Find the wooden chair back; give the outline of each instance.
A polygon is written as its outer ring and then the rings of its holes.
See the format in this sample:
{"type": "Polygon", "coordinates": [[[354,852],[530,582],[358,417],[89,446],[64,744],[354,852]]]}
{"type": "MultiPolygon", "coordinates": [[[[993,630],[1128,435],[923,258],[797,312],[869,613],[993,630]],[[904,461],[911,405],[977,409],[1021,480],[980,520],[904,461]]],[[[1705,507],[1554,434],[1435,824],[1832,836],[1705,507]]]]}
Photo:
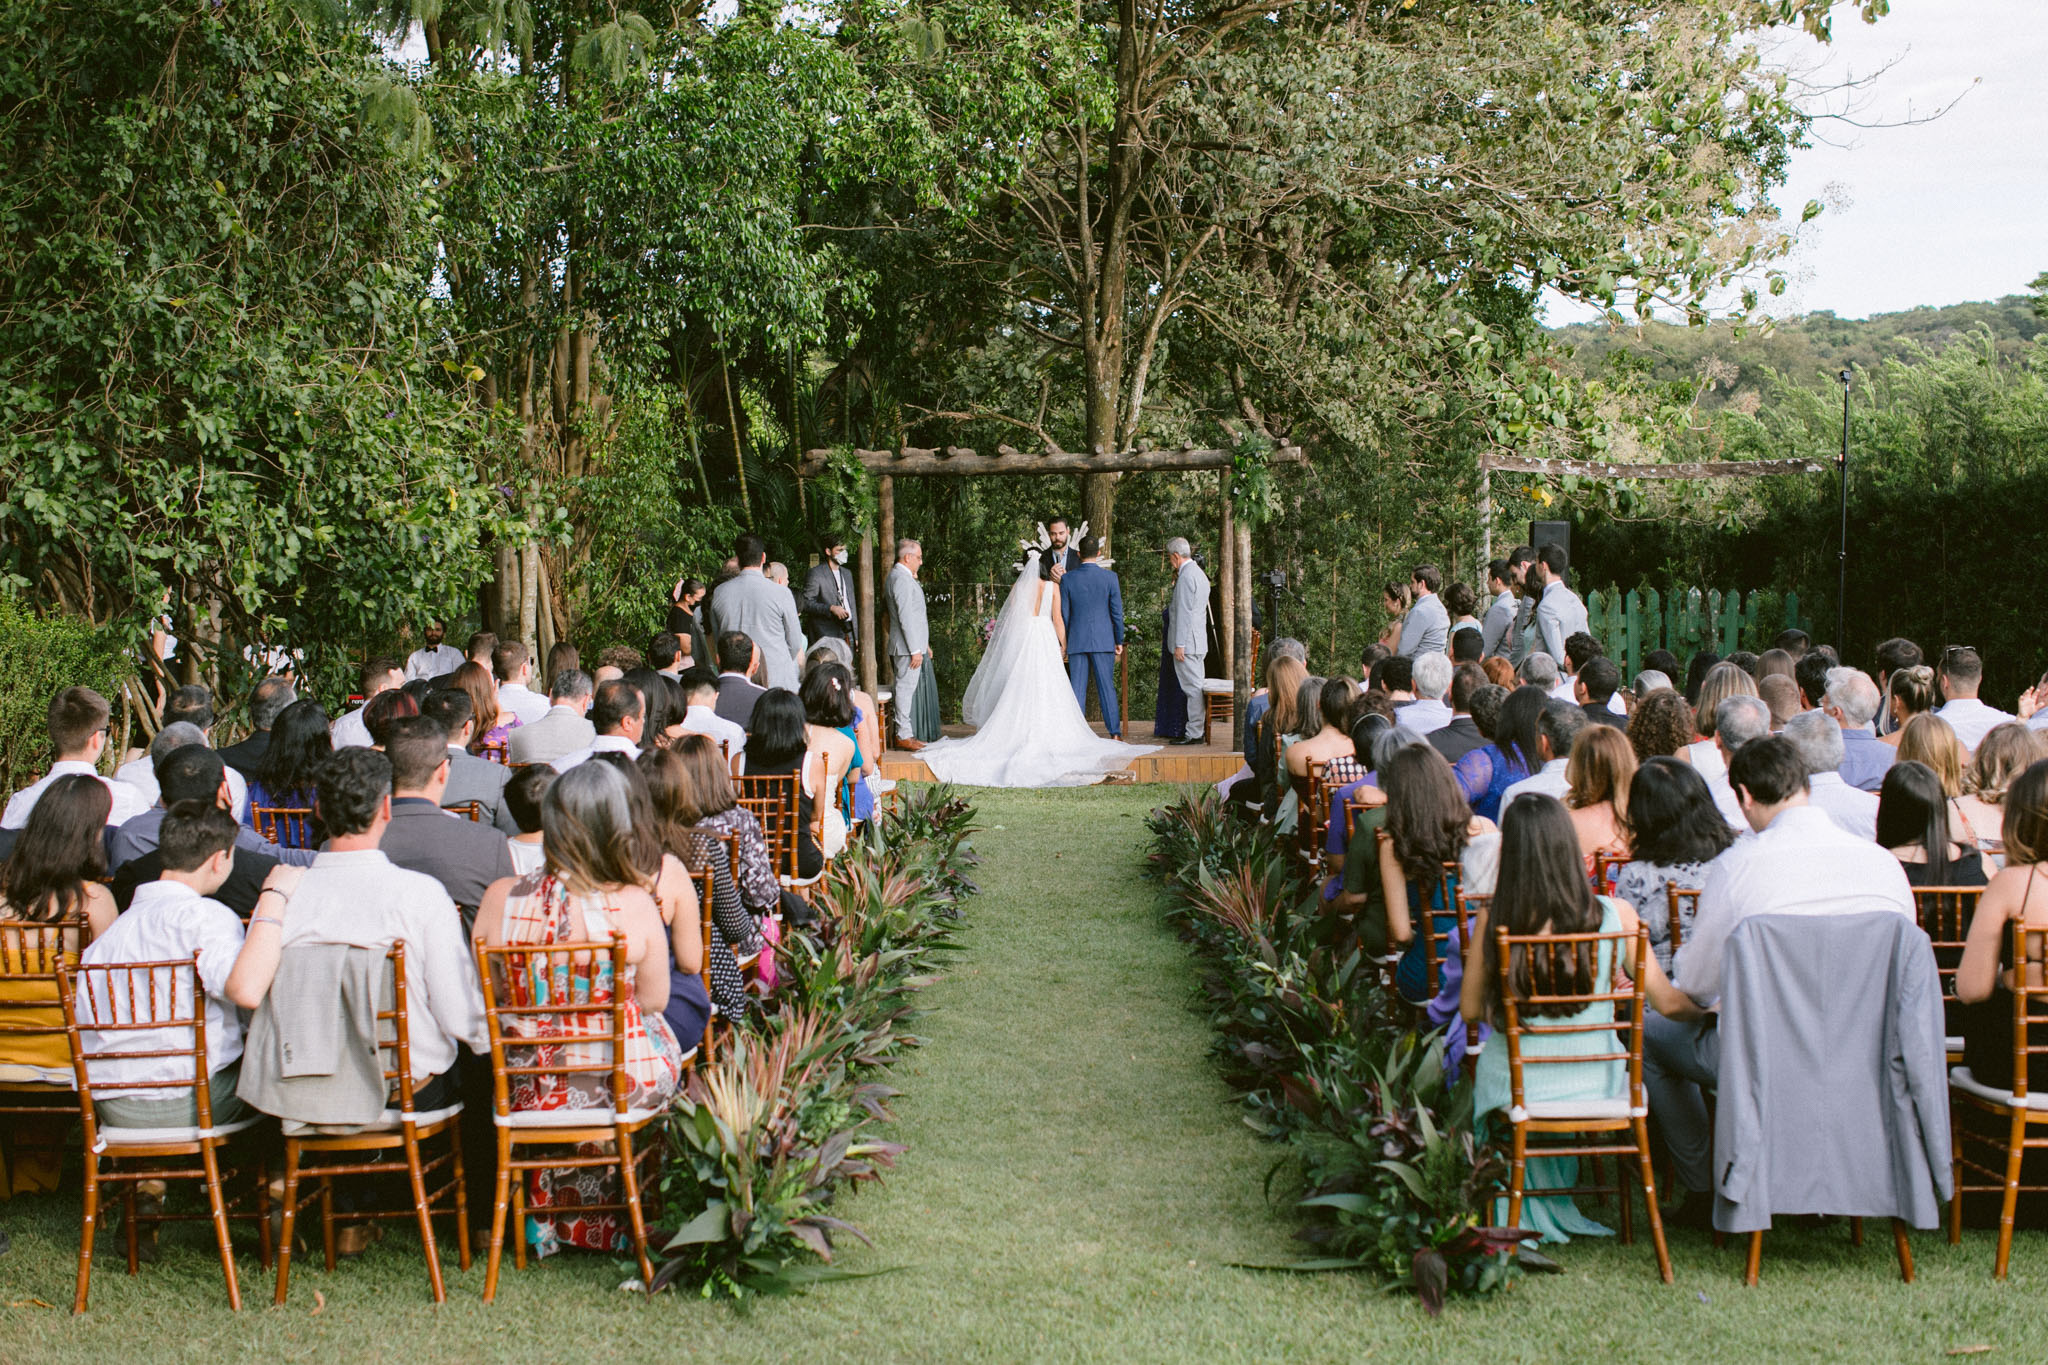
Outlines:
{"type": "Polygon", "coordinates": [[[798,873],[798,776],[794,773],[782,774],[743,774],[737,779],[739,804],[753,814],[760,825],[778,877],[795,878],[798,873]]]}
{"type": "Polygon", "coordinates": [[[508,740],[486,741],[480,744],[476,751],[478,757],[502,765],[508,765],[508,740]]]}
{"type": "Polygon", "coordinates": [[[1325,779],[1328,764],[1326,760],[1311,761],[1308,765],[1297,813],[1297,836],[1303,849],[1312,853],[1319,847],[1322,835],[1326,835],[1329,812],[1329,791],[1325,779]]]}
{"type": "Polygon", "coordinates": [[[306,849],[316,847],[313,829],[313,808],[309,806],[285,805],[267,805],[251,802],[251,814],[256,829],[265,839],[283,848],[306,849]]]}
{"type": "Polygon", "coordinates": [[[196,953],[192,958],[125,964],[80,964],[59,967],[59,986],[74,1059],[74,1077],[88,1148],[98,1143],[94,1101],[138,1089],[193,1091],[200,1131],[213,1128],[207,1049],[205,995],[199,984],[196,953]],[[185,1058],[184,1075],[131,1081],[94,1080],[93,1063],[167,1060],[185,1058]]]}
{"type": "Polygon", "coordinates": [[[475,949],[485,1006],[491,1062],[494,1112],[501,1118],[510,1116],[513,1078],[553,1079],[569,1086],[571,1076],[606,1075],[616,1115],[624,1116],[629,1108],[626,1070],[627,965],[625,937],[614,931],[609,943],[490,945],[477,942],[475,949]],[[594,1003],[589,999],[601,975],[609,975],[611,1001],[594,1003]]]}
{"type": "Polygon", "coordinates": [[[1916,917],[1921,928],[1928,936],[1933,949],[1944,998],[1952,1003],[1955,998],[1955,980],[1970,925],[1985,887],[1932,886],[1913,889],[1916,917]]]}
{"type": "MultiPolygon", "coordinates": [[[[711,956],[713,949],[713,928],[712,907],[715,894],[715,875],[713,867],[707,866],[691,875],[699,897],[699,932],[702,950],[699,973],[707,1001],[712,999],[711,956]]],[[[699,1064],[708,1064],[713,1058],[715,1016],[708,1012],[700,1047],[699,1064]]]]}
{"type": "Polygon", "coordinates": [[[1615,885],[1620,869],[1633,860],[1629,857],[1611,853],[1604,850],[1596,850],[1592,856],[1591,867],[1591,882],[1595,896],[1612,896],[1615,891],[1615,885]]]}
{"type": "Polygon", "coordinates": [[[1467,899],[1459,889],[1460,864],[1454,861],[1442,863],[1431,904],[1410,907],[1411,922],[1422,939],[1428,995],[1433,998],[1441,989],[1442,963],[1469,935],[1467,899]],[[1438,918],[1450,918],[1454,925],[1439,931],[1438,918]]]}
{"type": "Polygon", "coordinates": [[[2012,1092],[2019,1107],[2025,1109],[2031,1057],[2048,1054],[2048,930],[2016,919],[2009,924],[2012,948],[2013,1046],[2012,1092]]]}
{"type": "Polygon", "coordinates": [[[31,1066],[50,1077],[46,1088],[32,1082],[12,1084],[0,1091],[0,1115],[47,1115],[54,1110],[68,1115],[74,1102],[68,1072],[76,1065],[61,999],[60,972],[74,966],[89,932],[83,920],[51,922],[0,920],[0,1066],[31,1066]]]}
{"type": "MultiPolygon", "coordinates": [[[[1511,1096],[1510,1116],[1530,1114],[1526,1098],[1528,1068],[1549,1065],[1620,1061],[1627,1063],[1627,1107],[1638,1117],[1647,1106],[1642,1081],[1645,962],[1649,956],[1648,932],[1639,923],[1635,931],[1517,936],[1503,928],[1495,930],[1511,1096]],[[1614,1034],[1614,1044],[1593,1052],[1573,1051],[1566,1055],[1525,1054],[1524,1040],[1532,1032],[1550,1036],[1561,1034],[1614,1034]],[[1571,1018],[1604,1001],[1612,1006],[1608,1018],[1577,1021],[1571,1018]],[[1530,994],[1517,996],[1514,979],[1517,962],[1526,964],[1530,994]],[[1619,961],[1629,964],[1630,979],[1617,987],[1613,968],[1619,961]],[[1601,948],[1611,949],[1606,971],[1600,971],[1601,948]],[[1577,979],[1582,969],[1586,978],[1583,984],[1577,979]]],[[[1576,1118],[1562,1128],[1576,1131],[1595,1126],[1576,1118]]],[[[1611,1119],[1611,1127],[1627,1127],[1632,1115],[1624,1114],[1611,1119]]],[[[1515,1119],[1542,1128],[1542,1120],[1515,1119]]]]}
{"type": "Polygon", "coordinates": [[[474,823],[481,823],[485,817],[485,804],[480,800],[471,800],[447,805],[443,808],[455,814],[460,815],[474,823]]]}
{"type": "Polygon", "coordinates": [[[1666,889],[1669,941],[1671,951],[1674,955],[1683,944],[1685,918],[1696,915],[1703,890],[1695,888],[1681,888],[1675,883],[1666,882],[1666,889]]]}

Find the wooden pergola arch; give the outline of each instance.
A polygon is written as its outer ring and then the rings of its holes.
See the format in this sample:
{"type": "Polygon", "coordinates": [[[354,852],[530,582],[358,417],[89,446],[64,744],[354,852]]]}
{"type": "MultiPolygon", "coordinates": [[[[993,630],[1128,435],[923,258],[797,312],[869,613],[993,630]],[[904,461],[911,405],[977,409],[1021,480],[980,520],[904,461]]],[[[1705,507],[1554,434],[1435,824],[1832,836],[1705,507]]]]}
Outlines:
{"type": "MultiPolygon", "coordinates": [[[[1230,469],[1237,455],[1231,450],[1186,446],[1175,448],[1140,447],[1120,452],[1024,451],[1000,444],[992,455],[957,446],[887,450],[855,449],[855,459],[878,480],[879,528],[862,528],[859,550],[860,669],[864,686],[872,693],[879,683],[875,627],[879,576],[892,567],[897,540],[893,481],[898,477],[981,477],[1002,475],[1087,474],[1230,469]],[[879,564],[876,548],[877,531],[882,545],[879,564]]],[[[1221,624],[1222,641],[1234,694],[1234,715],[1241,722],[1251,688],[1251,621],[1250,526],[1237,518],[1228,497],[1221,508],[1219,578],[1224,600],[1231,605],[1221,624]]],[[[798,470],[800,479],[825,474],[835,453],[829,449],[808,450],[798,470]]],[[[1271,464],[1305,463],[1302,447],[1282,444],[1269,454],[1271,464]]]]}

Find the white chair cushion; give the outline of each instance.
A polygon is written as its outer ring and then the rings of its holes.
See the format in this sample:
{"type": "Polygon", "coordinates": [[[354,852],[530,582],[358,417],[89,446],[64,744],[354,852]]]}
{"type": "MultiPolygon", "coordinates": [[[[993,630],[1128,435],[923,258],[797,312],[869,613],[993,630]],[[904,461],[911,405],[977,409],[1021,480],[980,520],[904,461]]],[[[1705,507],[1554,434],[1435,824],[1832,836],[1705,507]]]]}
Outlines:
{"type": "MultiPolygon", "coordinates": [[[[1951,1069],[1950,1078],[1952,1087],[1989,1102],[2009,1106],[2016,1106],[2021,1103],[2011,1091],[1994,1088],[1976,1081],[1968,1067],[1959,1066],[1951,1069]]],[[[2030,1093],[2025,1097],[2024,1105],[2029,1111],[2048,1111],[2048,1093],[2030,1093]]]]}
{"type": "Polygon", "coordinates": [[[1944,1041],[1945,1050],[1951,1054],[1960,1054],[1965,1048],[1965,1038],[1960,1035],[1946,1035],[1944,1041]]]}
{"type": "Polygon", "coordinates": [[[506,1116],[493,1115],[498,1126],[520,1129],[539,1129],[610,1126],[616,1121],[628,1124],[637,1124],[660,1116],[663,1111],[646,1109],[630,1109],[621,1117],[611,1108],[518,1111],[506,1116]]]}
{"type": "Polygon", "coordinates": [[[1209,694],[1234,694],[1235,683],[1228,679],[1204,679],[1201,690],[1209,694]]]}
{"type": "Polygon", "coordinates": [[[98,1126],[95,1152],[104,1152],[110,1148],[196,1142],[207,1139],[224,1138],[244,1131],[263,1121],[267,1117],[259,1114],[224,1125],[202,1128],[195,1126],[159,1128],[135,1128],[98,1126]]]}
{"type": "Polygon", "coordinates": [[[1510,1112],[1511,1122],[1522,1122],[1528,1120],[1557,1121],[1578,1119],[1597,1120],[1625,1119],[1645,1115],[1646,1109],[1632,1108],[1625,1098],[1561,1101],[1536,1101],[1523,1108],[1513,1108],[1510,1112]]]}
{"type": "MultiPolygon", "coordinates": [[[[387,1107],[372,1123],[361,1125],[319,1124],[287,1119],[281,1121],[282,1132],[287,1136],[348,1136],[366,1132],[400,1130],[405,1116],[401,1111],[387,1107]]],[[[413,1122],[420,1127],[431,1126],[462,1112],[463,1104],[459,1102],[439,1109],[417,1112],[411,1115],[413,1122]]]]}

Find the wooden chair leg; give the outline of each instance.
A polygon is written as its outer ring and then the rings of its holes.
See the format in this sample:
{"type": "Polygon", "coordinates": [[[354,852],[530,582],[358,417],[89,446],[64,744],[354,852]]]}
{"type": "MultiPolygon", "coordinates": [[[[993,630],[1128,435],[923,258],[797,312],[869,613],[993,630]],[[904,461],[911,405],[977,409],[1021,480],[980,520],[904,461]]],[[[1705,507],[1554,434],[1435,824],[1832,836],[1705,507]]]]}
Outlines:
{"type": "Polygon", "coordinates": [[[446,1303],[445,1287],[436,1244],[431,1211],[428,1203],[417,1138],[408,1124],[403,1145],[410,1183],[434,1300],[437,1304],[446,1303]]]}
{"type": "Polygon", "coordinates": [[[99,1206],[98,1157],[87,1151],[85,1158],[84,1183],[80,1245],[74,1305],[74,1314],[86,1312],[89,1290],[91,1262],[94,1247],[99,1206]]]}
{"type": "Polygon", "coordinates": [[[325,1269],[331,1274],[338,1265],[336,1232],[333,1205],[332,1177],[322,1174],[317,1177],[319,1181],[325,1269]]]}
{"type": "Polygon", "coordinates": [[[526,1223],[525,1188],[528,1171],[515,1169],[512,1173],[511,1192],[511,1232],[515,1270],[526,1269],[526,1223]]]}
{"type": "Polygon", "coordinates": [[[1853,1247],[1860,1248],[1863,1244],[1864,1236],[1863,1219],[1859,1217],[1852,1217],[1850,1221],[1851,1242],[1853,1247]]]}
{"type": "Polygon", "coordinates": [[[1915,1273],[1906,1226],[1902,1219],[1892,1218],[1892,1224],[1895,1241],[1895,1247],[1903,1281],[1911,1284],[1915,1279],[1915,1273]]]}
{"type": "Polygon", "coordinates": [[[268,1272],[273,1266],[273,1249],[269,1219],[267,1160],[259,1155],[256,1160],[255,1197],[259,1246],[259,1267],[268,1272]]]}
{"type": "Polygon", "coordinates": [[[495,1181],[491,1236],[486,1269],[486,1281],[483,1300],[487,1304],[494,1300],[499,1274],[505,1227],[509,1184],[510,1138],[509,1130],[499,1127],[497,1131],[497,1165],[495,1181]]]}
{"type": "Polygon", "coordinates": [[[451,1148],[453,1180],[460,1268],[465,1271],[470,1269],[472,1261],[471,1232],[469,1223],[465,1173],[463,1162],[463,1141],[459,1115],[447,1130],[451,1148]]]}
{"type": "Polygon", "coordinates": [[[2011,1113],[2005,1181],[2002,1200],[1999,1235],[1993,1277],[1999,1281],[2007,1278],[2014,1227],[2017,1197],[2019,1190],[2026,1120],[2024,1109],[2013,1109],[2011,1113]]]}
{"type": "Polygon", "coordinates": [[[1662,1224],[1647,1127],[1646,1117],[1635,1117],[1632,1124],[1637,1151],[1640,1180],[1661,1280],[1667,1284],[1673,1283],[1673,1271],[1662,1224]]]}
{"type": "Polygon", "coordinates": [[[1758,1286],[1760,1275],[1760,1266],[1763,1232],[1759,1230],[1751,1233],[1749,1243],[1745,1269],[1745,1285],[1752,1288],[1758,1286]]]}
{"type": "Polygon", "coordinates": [[[132,1276],[139,1273],[139,1229],[136,1216],[137,1181],[129,1180],[122,1183],[125,1243],[128,1273],[132,1276]]]}
{"type": "Polygon", "coordinates": [[[231,1240],[218,1164],[217,1142],[203,1139],[200,1144],[208,1200],[228,1292],[231,1309],[239,1312],[241,1303],[231,1240]]]}
{"type": "Polygon", "coordinates": [[[1952,1107],[1951,1118],[1952,1160],[1952,1191],[1949,1214],[1949,1241],[1951,1246],[1960,1245],[1964,1172],[1962,1162],[1962,1126],[1958,1120],[1960,1116],[1952,1107]]]}
{"type": "Polygon", "coordinates": [[[1526,1156],[1526,1131],[1524,1125],[1514,1124],[1512,1133],[1511,1170],[1507,1226],[1513,1228],[1521,1226],[1519,1220],[1524,1192],[1526,1156]]]}
{"type": "Polygon", "coordinates": [[[1618,1157],[1615,1162],[1614,1183],[1617,1202],[1619,1206],[1620,1242],[1624,1245],[1634,1245],[1633,1211],[1631,1193],[1622,1162],[1618,1157]]]}
{"type": "Polygon", "coordinates": [[[288,1288],[298,1209],[298,1201],[300,1149],[297,1140],[287,1137],[285,1141],[285,1163],[281,1213],[281,1224],[273,1304],[281,1306],[287,1302],[288,1288]]]}
{"type": "Polygon", "coordinates": [[[638,1177],[632,1149],[632,1133],[622,1129],[618,1132],[616,1146],[635,1253],[640,1270],[643,1290],[652,1283],[653,1269],[648,1250],[644,1213],[641,1205],[638,1177]]]}

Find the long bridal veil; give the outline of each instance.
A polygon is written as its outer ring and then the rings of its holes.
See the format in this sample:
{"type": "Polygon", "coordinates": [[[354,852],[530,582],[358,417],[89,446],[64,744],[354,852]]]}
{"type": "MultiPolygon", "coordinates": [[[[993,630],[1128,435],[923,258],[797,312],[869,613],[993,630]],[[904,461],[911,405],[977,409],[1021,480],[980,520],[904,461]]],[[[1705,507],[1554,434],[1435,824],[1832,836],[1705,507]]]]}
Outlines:
{"type": "Polygon", "coordinates": [[[1006,683],[1014,674],[1028,639],[1027,626],[1035,610],[1040,571],[1037,554],[1028,554],[1010,593],[996,619],[984,654],[969,682],[963,698],[963,719],[970,727],[981,728],[998,703],[1006,683]]]}

